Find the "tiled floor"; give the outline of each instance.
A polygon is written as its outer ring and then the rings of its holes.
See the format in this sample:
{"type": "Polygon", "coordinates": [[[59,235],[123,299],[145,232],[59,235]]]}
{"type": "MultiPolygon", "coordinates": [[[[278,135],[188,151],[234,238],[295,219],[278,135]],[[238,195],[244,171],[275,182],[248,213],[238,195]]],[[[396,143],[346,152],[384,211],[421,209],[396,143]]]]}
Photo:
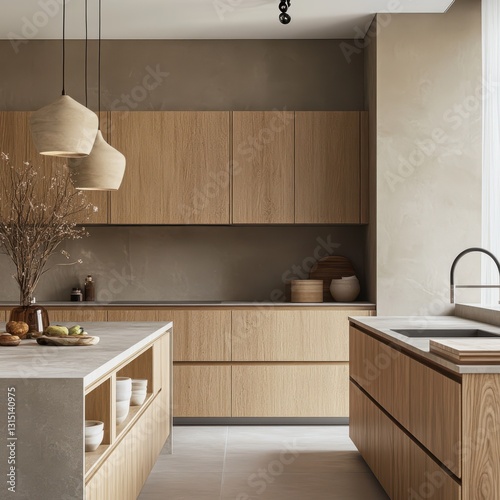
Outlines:
{"type": "Polygon", "coordinates": [[[258,427],[254,426],[218,427],[174,427],[174,455],[161,454],[138,500],[324,500],[328,499],[349,500],[387,500],[387,497],[348,437],[348,426],[266,426],[258,427]]]}

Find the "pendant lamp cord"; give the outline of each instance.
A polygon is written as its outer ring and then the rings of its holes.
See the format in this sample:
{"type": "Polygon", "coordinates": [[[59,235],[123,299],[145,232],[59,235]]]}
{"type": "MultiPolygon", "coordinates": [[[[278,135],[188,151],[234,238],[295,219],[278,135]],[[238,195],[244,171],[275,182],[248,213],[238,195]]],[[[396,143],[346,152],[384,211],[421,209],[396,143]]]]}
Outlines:
{"type": "Polygon", "coordinates": [[[101,0],[99,0],[99,14],[98,37],[98,125],[99,131],[101,126],[101,116],[100,118],[101,110],[101,37],[102,11],[101,0]]]}
{"type": "Polygon", "coordinates": [[[63,36],[62,45],[62,95],[66,95],[65,88],[65,35],[66,13],[66,0],[63,0],[62,5],[62,38],[63,36]]]}
{"type": "Polygon", "coordinates": [[[88,107],[88,0],[85,0],[85,67],[84,65],[85,71],[85,106],[88,107]]]}

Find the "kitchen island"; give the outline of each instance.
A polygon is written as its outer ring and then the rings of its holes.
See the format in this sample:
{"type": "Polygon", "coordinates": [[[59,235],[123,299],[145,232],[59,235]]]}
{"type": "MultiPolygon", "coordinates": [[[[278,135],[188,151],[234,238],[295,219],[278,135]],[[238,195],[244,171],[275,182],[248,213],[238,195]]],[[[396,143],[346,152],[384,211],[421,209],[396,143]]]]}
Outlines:
{"type": "Polygon", "coordinates": [[[483,345],[495,345],[500,352],[500,327],[457,317],[386,317],[366,318],[350,318],[350,437],[392,500],[413,500],[427,498],[447,500],[497,500],[500,496],[500,363],[457,363],[432,351],[436,345],[457,344],[474,345],[479,353],[483,345]],[[452,339],[461,335],[466,338],[459,342],[452,339]]]}
{"type": "Polygon", "coordinates": [[[3,478],[0,498],[67,500],[86,500],[136,499],[139,492],[166,441],[171,450],[172,404],[171,378],[172,366],[172,322],[128,323],[81,323],[89,335],[101,337],[96,346],[60,347],[39,346],[34,340],[23,341],[18,347],[0,347],[0,430],[3,443],[0,454],[0,472],[3,478]],[[147,398],[141,406],[133,406],[124,422],[116,425],[115,386],[116,376],[148,379],[147,398]],[[104,421],[104,440],[96,451],[84,453],[84,423],[86,419],[104,421]]]}

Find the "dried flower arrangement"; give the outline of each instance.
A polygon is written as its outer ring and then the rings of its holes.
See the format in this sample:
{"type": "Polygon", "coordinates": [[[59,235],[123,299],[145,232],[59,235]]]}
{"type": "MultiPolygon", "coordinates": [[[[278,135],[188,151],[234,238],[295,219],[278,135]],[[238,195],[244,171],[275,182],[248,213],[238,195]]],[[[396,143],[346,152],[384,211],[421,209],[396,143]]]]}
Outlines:
{"type": "MultiPolygon", "coordinates": [[[[34,291],[41,277],[53,267],[47,267],[48,261],[63,241],[79,239],[88,236],[86,229],[75,222],[89,221],[93,212],[97,212],[97,207],[88,202],[84,192],[75,190],[72,185],[69,171],[64,167],[55,175],[45,176],[41,168],[27,163],[17,166],[11,164],[7,155],[1,152],[0,175],[0,252],[9,256],[16,268],[15,278],[20,288],[20,304],[25,307],[30,305],[34,291]]],[[[69,254],[63,250],[61,254],[69,260],[69,254]]],[[[78,261],[61,265],[68,265],[82,262],[78,261]]]]}

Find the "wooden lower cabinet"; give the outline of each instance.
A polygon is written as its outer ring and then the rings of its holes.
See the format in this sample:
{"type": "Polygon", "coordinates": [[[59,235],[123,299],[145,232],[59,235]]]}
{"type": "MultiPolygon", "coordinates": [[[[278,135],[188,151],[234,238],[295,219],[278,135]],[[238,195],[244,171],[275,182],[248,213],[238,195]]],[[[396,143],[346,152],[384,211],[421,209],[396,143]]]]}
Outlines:
{"type": "Polygon", "coordinates": [[[392,500],[419,500],[423,499],[444,500],[461,500],[461,485],[452,477],[371,400],[358,386],[351,382],[350,387],[350,436],[370,468],[392,500]]]}
{"type": "Polygon", "coordinates": [[[461,384],[447,376],[413,359],[409,359],[410,363],[410,372],[409,403],[410,415],[408,428],[409,432],[439,460],[447,466],[457,477],[461,477],[461,462],[460,445],[462,433],[461,426],[461,384]]]}
{"type": "Polygon", "coordinates": [[[232,417],[348,417],[348,363],[316,365],[312,364],[272,364],[248,365],[238,364],[232,366],[232,417]]]}
{"type": "Polygon", "coordinates": [[[203,310],[190,308],[190,310],[175,309],[171,310],[159,310],[158,315],[158,321],[173,321],[175,334],[174,353],[174,362],[212,362],[231,361],[231,311],[218,309],[203,310]]]}
{"type": "Polygon", "coordinates": [[[174,369],[174,392],[173,396],[174,404],[173,411],[175,417],[231,417],[231,366],[227,364],[175,364],[174,369]]]}
{"type": "Polygon", "coordinates": [[[59,323],[63,323],[71,326],[77,323],[90,322],[102,322],[108,321],[108,314],[106,309],[97,309],[85,307],[79,308],[67,308],[55,309],[47,308],[50,324],[59,323]]]}

